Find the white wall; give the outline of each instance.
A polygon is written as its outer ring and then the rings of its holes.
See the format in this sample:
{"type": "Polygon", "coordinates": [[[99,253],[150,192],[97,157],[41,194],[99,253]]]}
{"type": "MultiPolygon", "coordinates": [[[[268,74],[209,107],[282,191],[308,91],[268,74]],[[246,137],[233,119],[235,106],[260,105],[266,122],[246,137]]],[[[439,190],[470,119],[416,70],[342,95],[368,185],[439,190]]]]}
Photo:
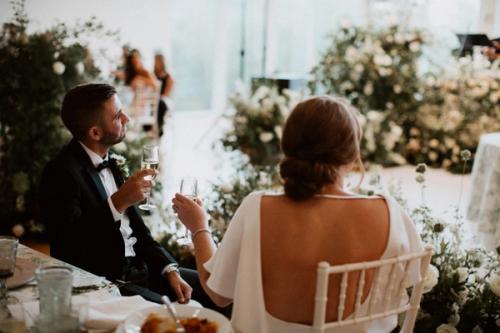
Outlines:
{"type": "MultiPolygon", "coordinates": [[[[167,1],[162,0],[53,0],[26,0],[26,9],[28,16],[32,21],[30,28],[34,30],[43,29],[51,26],[58,20],[70,24],[80,19],[82,21],[94,16],[104,24],[106,28],[120,31],[121,42],[113,45],[104,45],[98,40],[92,40],[91,49],[106,47],[109,55],[116,61],[120,61],[121,45],[127,43],[139,49],[143,55],[145,66],[152,68],[153,57],[155,49],[162,49],[165,53],[168,49],[169,39],[167,16],[168,10],[167,1]]],[[[0,23],[8,22],[12,17],[13,13],[9,0],[0,0],[0,23]]]]}

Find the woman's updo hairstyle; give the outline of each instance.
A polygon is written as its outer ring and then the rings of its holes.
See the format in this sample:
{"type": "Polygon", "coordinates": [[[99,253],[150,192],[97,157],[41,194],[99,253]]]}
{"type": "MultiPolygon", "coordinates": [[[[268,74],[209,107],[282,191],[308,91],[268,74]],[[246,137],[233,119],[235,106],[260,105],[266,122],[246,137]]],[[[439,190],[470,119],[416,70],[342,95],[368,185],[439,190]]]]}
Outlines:
{"type": "Polygon", "coordinates": [[[284,181],[285,194],[292,199],[298,201],[305,200],[317,194],[325,185],[336,183],[339,167],[349,165],[360,160],[360,150],[361,128],[357,116],[357,110],[344,99],[321,96],[308,99],[298,104],[293,110],[286,121],[281,142],[282,150],[285,156],[280,164],[280,174],[284,181]]]}

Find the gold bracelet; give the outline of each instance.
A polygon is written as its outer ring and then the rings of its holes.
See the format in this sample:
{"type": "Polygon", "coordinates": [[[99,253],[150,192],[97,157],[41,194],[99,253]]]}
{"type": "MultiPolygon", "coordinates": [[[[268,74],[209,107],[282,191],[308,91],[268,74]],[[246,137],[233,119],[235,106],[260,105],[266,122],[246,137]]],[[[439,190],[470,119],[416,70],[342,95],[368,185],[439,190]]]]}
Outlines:
{"type": "Polygon", "coordinates": [[[192,234],[191,238],[194,243],[194,241],[195,239],[197,235],[198,235],[203,232],[207,232],[207,233],[211,234],[211,231],[207,228],[203,228],[198,230],[193,233],[192,234]]]}

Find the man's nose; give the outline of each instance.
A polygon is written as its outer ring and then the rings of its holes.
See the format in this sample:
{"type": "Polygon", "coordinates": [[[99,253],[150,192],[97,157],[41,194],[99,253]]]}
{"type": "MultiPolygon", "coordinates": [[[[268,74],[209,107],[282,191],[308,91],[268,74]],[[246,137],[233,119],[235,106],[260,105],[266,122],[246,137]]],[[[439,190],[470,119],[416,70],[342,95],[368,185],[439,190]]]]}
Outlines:
{"type": "Polygon", "coordinates": [[[130,119],[128,115],[124,112],[122,112],[123,118],[122,116],[122,120],[124,124],[128,123],[130,119]]]}

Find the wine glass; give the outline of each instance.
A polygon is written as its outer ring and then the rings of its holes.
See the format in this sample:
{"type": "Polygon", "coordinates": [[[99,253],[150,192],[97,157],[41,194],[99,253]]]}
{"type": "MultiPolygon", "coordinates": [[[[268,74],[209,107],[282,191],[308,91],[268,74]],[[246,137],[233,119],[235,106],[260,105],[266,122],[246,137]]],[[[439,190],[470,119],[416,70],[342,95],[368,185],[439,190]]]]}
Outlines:
{"type": "Polygon", "coordinates": [[[16,256],[18,244],[18,239],[14,237],[6,236],[0,236],[0,317],[3,318],[10,316],[7,306],[8,302],[6,281],[9,277],[13,276],[15,270],[16,256]]]}
{"type": "MultiPolygon", "coordinates": [[[[157,170],[159,165],[159,149],[157,145],[148,145],[143,147],[143,152],[141,164],[141,169],[152,169],[157,170]]],[[[148,192],[146,196],[146,203],[139,205],[140,209],[148,211],[157,208],[152,204],[150,204],[150,192],[148,192]]],[[[153,175],[151,176],[146,176],[144,180],[153,180],[157,176],[153,175]]]]}
{"type": "MultiPolygon", "coordinates": [[[[182,177],[180,185],[180,191],[179,193],[194,200],[194,199],[198,197],[198,180],[194,177],[182,177]]],[[[181,245],[187,245],[191,243],[190,234],[189,230],[186,227],[185,230],[184,236],[176,240],[181,245]]]]}

